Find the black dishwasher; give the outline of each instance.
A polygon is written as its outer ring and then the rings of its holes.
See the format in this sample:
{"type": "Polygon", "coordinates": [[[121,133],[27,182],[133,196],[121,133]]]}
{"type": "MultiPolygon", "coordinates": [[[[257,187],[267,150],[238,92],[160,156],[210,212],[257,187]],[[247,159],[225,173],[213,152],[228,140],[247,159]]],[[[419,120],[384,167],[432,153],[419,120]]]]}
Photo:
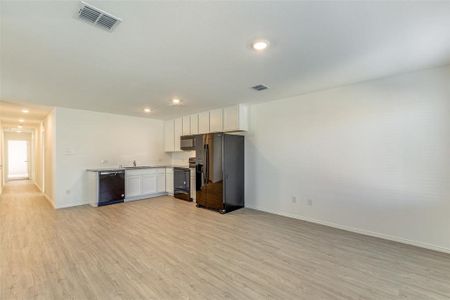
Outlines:
{"type": "Polygon", "coordinates": [[[180,199],[188,201],[192,201],[192,198],[190,196],[190,169],[188,168],[181,168],[175,167],[174,170],[174,197],[180,199]]]}
{"type": "Polygon", "coordinates": [[[99,172],[99,185],[98,206],[102,206],[112,204],[124,202],[125,194],[125,171],[121,170],[116,171],[105,171],[99,172]]]}

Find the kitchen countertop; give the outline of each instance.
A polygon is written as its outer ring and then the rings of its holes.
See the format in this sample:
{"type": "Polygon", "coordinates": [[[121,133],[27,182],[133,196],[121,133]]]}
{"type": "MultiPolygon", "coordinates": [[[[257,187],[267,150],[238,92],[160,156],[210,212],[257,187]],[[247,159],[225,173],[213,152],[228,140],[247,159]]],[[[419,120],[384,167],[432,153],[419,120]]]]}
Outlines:
{"type": "Polygon", "coordinates": [[[189,168],[189,166],[187,165],[152,165],[151,166],[147,166],[127,167],[116,167],[118,168],[113,167],[97,168],[88,169],[85,171],[92,172],[98,172],[113,171],[136,170],[143,169],[162,168],[176,168],[174,167],[181,168],[189,168]]]}

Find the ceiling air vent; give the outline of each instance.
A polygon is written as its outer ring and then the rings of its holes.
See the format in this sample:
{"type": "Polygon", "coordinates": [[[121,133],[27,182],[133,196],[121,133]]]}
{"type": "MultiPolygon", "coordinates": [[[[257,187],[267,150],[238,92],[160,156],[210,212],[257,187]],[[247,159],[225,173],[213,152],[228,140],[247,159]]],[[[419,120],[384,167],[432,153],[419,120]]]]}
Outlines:
{"type": "Polygon", "coordinates": [[[118,18],[97,8],[82,1],[81,3],[81,7],[79,11],[79,18],[83,20],[101,27],[110,31],[122,20],[118,18]]]}
{"type": "Polygon", "coordinates": [[[268,89],[268,87],[264,85],[260,85],[262,84],[254,86],[251,88],[257,91],[260,91],[268,89]]]}

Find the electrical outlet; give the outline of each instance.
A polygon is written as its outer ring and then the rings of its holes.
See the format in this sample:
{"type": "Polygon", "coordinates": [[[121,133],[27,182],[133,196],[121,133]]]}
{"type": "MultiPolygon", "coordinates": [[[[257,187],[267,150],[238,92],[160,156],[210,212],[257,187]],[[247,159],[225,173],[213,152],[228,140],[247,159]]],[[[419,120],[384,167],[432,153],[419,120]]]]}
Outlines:
{"type": "Polygon", "coordinates": [[[307,204],[308,206],[312,206],[313,204],[313,203],[312,199],[307,199],[307,204]]]}
{"type": "Polygon", "coordinates": [[[297,198],[294,196],[293,195],[291,199],[292,203],[297,203],[297,198]]]}
{"type": "Polygon", "coordinates": [[[108,160],[101,160],[100,162],[101,164],[105,164],[108,163],[108,160]]]}

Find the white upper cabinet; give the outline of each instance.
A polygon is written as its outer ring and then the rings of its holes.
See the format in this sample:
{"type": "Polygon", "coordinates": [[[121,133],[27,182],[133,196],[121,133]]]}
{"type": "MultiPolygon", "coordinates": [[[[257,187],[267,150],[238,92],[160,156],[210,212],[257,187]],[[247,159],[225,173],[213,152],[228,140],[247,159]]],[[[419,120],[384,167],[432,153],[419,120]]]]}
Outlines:
{"type": "Polygon", "coordinates": [[[248,131],[248,109],[247,105],[241,104],[237,104],[239,105],[234,105],[223,109],[223,132],[240,131],[248,131]]]}
{"type": "Polygon", "coordinates": [[[180,146],[180,137],[183,135],[190,135],[211,133],[218,132],[225,132],[248,131],[248,106],[243,104],[239,104],[221,109],[217,109],[209,111],[182,117],[174,120],[166,121],[164,125],[164,148],[166,152],[172,152],[181,151],[180,146]]]}
{"type": "Polygon", "coordinates": [[[164,150],[167,152],[173,152],[175,149],[175,145],[174,126],[174,120],[169,120],[164,123],[164,150]]]}
{"type": "Polygon", "coordinates": [[[191,133],[192,135],[197,134],[199,133],[198,118],[198,114],[195,114],[190,116],[190,125],[191,133]]]}
{"type": "Polygon", "coordinates": [[[210,131],[210,112],[203,112],[198,114],[198,133],[200,134],[209,133],[210,131]]]}
{"type": "Polygon", "coordinates": [[[190,116],[184,116],[182,119],[182,135],[190,135],[191,133],[191,123],[190,116]]]}
{"type": "Polygon", "coordinates": [[[212,110],[209,112],[210,118],[210,132],[223,132],[223,109],[214,109],[216,110],[212,110]]]}
{"type": "Polygon", "coordinates": [[[182,127],[183,127],[182,123],[182,118],[179,118],[174,120],[174,139],[175,137],[174,146],[174,151],[181,151],[180,146],[180,138],[182,135],[182,127]]]}

